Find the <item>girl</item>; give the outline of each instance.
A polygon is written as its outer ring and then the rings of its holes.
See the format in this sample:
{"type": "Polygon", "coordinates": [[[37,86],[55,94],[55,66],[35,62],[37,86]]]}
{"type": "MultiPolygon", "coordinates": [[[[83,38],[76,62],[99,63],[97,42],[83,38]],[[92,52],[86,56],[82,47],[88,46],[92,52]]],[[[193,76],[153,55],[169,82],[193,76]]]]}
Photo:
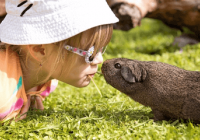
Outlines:
{"type": "Polygon", "coordinates": [[[113,28],[112,27],[112,23],[119,21],[112,12],[105,0],[24,0],[6,0],[6,7],[7,15],[0,25],[0,40],[1,38],[0,52],[0,120],[7,120],[19,115],[18,120],[24,119],[27,115],[21,115],[28,111],[30,107],[42,110],[44,109],[42,102],[46,96],[56,88],[58,80],[77,87],[85,87],[91,82],[89,77],[93,77],[97,71],[97,65],[103,62],[102,54],[111,38],[113,28]]]}

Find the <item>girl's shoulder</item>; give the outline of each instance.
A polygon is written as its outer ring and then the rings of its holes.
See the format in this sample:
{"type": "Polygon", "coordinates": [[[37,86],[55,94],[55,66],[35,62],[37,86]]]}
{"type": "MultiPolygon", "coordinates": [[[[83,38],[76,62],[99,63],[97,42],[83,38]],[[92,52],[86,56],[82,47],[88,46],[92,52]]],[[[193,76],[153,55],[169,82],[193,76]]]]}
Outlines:
{"type": "Polygon", "coordinates": [[[22,86],[22,73],[21,66],[19,60],[18,54],[14,52],[11,49],[7,48],[9,49],[4,49],[0,51],[0,96],[2,96],[3,92],[5,95],[5,92],[8,97],[10,95],[8,94],[13,94],[13,93],[17,87],[19,87],[18,88],[22,86]]]}
{"type": "Polygon", "coordinates": [[[26,101],[26,96],[23,84],[22,73],[21,66],[19,60],[18,54],[12,51],[11,49],[7,48],[5,49],[1,49],[0,52],[0,120],[5,119],[11,118],[14,116],[19,112],[21,107],[22,107],[24,101],[26,101]]]}
{"type": "Polygon", "coordinates": [[[0,52],[0,80],[2,80],[3,75],[5,76],[9,79],[11,78],[16,80],[17,82],[18,80],[22,75],[22,72],[20,63],[18,54],[10,49],[11,48],[7,48],[5,49],[1,49],[0,52]]]}

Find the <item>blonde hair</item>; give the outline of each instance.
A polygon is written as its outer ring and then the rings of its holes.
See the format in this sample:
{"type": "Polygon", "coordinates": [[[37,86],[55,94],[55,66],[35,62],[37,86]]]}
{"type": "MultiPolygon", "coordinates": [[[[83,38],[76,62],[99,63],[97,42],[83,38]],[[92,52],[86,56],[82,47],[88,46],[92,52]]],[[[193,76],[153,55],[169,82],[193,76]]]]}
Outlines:
{"type": "MultiPolygon", "coordinates": [[[[43,81],[38,81],[37,85],[38,84],[42,84],[48,81],[53,73],[56,69],[58,65],[59,64],[68,65],[67,69],[63,70],[60,74],[63,72],[68,72],[76,61],[79,61],[77,55],[68,51],[67,52],[64,48],[65,45],[71,45],[71,46],[85,50],[88,50],[90,47],[95,46],[95,48],[93,56],[96,55],[97,51],[101,48],[106,46],[109,42],[112,36],[113,26],[112,24],[107,24],[105,25],[101,25],[90,29],[86,31],[80,33],[72,37],[62,41],[54,43],[55,46],[59,47],[56,58],[55,59],[51,66],[51,69],[49,73],[45,78],[43,81]],[[85,34],[86,32],[90,32],[89,35],[90,36],[87,36],[87,39],[85,34]],[[67,63],[66,60],[66,56],[67,58],[67,63]]],[[[1,44],[0,49],[4,49],[8,47],[9,47],[14,51],[18,53],[20,58],[24,56],[20,56],[20,52],[22,48],[16,45],[6,45],[2,46],[1,44]]],[[[28,58],[31,54],[30,50],[29,52],[26,56],[26,60],[28,60],[28,58]]]]}
{"type": "MultiPolygon", "coordinates": [[[[66,55],[68,60],[68,62],[73,62],[80,61],[77,56],[79,55],[67,51],[67,55],[66,52],[65,50],[64,52],[64,45],[68,45],[84,50],[88,50],[90,47],[95,46],[94,52],[92,57],[94,57],[99,49],[106,46],[109,43],[112,36],[113,26],[112,24],[106,24],[108,25],[103,25],[99,26],[89,29],[90,33],[90,35],[86,37],[85,32],[86,34],[86,31],[79,34],[75,36],[60,42],[57,44],[61,49],[61,53],[59,60],[65,60],[66,55]]],[[[68,72],[74,63],[68,63],[67,71],[66,69],[65,72],[68,72]]],[[[85,62],[82,58],[83,63],[85,62]]]]}

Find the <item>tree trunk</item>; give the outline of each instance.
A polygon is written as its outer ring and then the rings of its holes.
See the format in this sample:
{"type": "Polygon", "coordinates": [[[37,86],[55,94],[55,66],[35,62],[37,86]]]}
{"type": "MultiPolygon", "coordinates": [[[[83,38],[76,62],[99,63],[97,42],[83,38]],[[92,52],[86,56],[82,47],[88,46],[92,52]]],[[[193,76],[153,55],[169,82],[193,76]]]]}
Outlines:
{"type": "Polygon", "coordinates": [[[124,30],[128,30],[135,27],[136,26],[140,25],[140,22],[142,18],[146,17],[156,19],[158,19],[162,21],[169,26],[175,28],[180,29],[182,32],[182,28],[185,27],[189,28],[192,32],[194,32],[196,36],[200,39],[200,0],[107,0],[108,3],[111,8],[118,18],[119,18],[120,22],[114,25],[114,28],[117,29],[124,30]]]}
{"type": "Polygon", "coordinates": [[[157,5],[159,5],[156,10],[152,12],[147,14],[146,17],[162,20],[163,22],[171,27],[177,28],[181,30],[182,30],[183,27],[187,27],[188,28],[193,32],[194,32],[196,36],[200,39],[200,0],[181,0],[177,1],[173,0],[163,0],[157,5]]]}
{"type": "Polygon", "coordinates": [[[119,19],[120,20],[118,23],[114,24],[114,28],[117,29],[124,30],[126,31],[131,29],[139,25],[142,18],[146,16],[146,14],[153,11],[157,8],[157,4],[156,0],[107,0],[108,5],[109,5],[115,14],[119,19]]]}

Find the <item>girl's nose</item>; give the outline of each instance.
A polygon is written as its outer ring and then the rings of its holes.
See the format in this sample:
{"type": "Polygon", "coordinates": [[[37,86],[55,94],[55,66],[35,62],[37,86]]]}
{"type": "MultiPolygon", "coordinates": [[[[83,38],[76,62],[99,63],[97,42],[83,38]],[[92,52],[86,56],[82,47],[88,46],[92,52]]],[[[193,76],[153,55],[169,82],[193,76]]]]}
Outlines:
{"type": "Polygon", "coordinates": [[[93,64],[99,64],[103,63],[103,59],[102,54],[100,51],[99,53],[97,53],[92,63],[93,64]]]}

